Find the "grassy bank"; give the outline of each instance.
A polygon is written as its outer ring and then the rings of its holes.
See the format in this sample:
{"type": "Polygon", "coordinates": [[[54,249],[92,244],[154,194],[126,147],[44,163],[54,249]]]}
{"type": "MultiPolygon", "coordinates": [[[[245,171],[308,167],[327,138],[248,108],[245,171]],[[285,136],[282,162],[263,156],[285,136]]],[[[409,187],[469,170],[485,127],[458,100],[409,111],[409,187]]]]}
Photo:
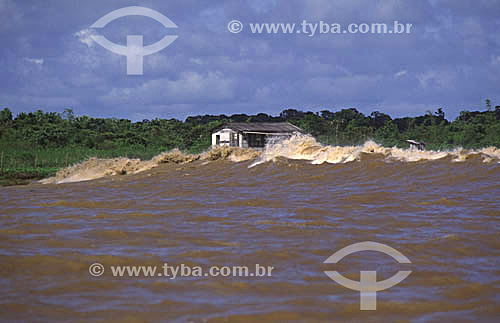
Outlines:
{"type": "Polygon", "coordinates": [[[122,147],[104,150],[81,147],[59,147],[40,149],[34,147],[26,146],[22,148],[18,145],[14,146],[4,145],[0,145],[0,186],[19,185],[27,184],[34,180],[37,180],[53,176],[60,169],[83,161],[93,157],[102,158],[112,158],[119,157],[138,158],[144,160],[150,159],[160,153],[168,149],[160,147],[155,149],[151,148],[147,149],[143,147],[122,147]]]}
{"type": "Polygon", "coordinates": [[[7,168],[0,172],[0,186],[23,185],[29,184],[32,181],[41,179],[55,175],[59,168],[39,168],[7,168]]]}

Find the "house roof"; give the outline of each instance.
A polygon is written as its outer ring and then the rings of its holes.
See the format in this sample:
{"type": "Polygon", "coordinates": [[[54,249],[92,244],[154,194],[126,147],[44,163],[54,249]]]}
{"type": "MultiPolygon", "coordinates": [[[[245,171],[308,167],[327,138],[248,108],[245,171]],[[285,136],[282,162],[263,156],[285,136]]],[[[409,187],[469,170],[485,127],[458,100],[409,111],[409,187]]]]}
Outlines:
{"type": "Polygon", "coordinates": [[[247,123],[240,122],[238,123],[227,123],[220,126],[214,130],[214,132],[222,129],[228,128],[236,131],[245,132],[270,133],[288,133],[299,132],[303,133],[303,130],[287,122],[265,122],[261,123],[257,122],[247,123]]]}

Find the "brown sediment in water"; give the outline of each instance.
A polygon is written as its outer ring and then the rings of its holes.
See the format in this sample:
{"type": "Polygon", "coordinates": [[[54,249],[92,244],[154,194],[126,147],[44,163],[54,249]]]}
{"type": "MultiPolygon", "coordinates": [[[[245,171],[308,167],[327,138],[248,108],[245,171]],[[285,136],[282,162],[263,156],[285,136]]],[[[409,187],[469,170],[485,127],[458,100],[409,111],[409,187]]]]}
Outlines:
{"type": "Polygon", "coordinates": [[[382,147],[372,142],[350,147],[322,146],[310,138],[292,138],[287,142],[277,143],[259,151],[224,147],[193,156],[174,151],[160,155],[149,161],[121,159],[87,161],[60,174],[60,181],[105,176],[101,179],[72,185],[40,185],[0,188],[0,247],[1,301],[0,321],[179,321],[268,321],[272,322],[389,321],[462,321],[495,322],[500,314],[496,289],[500,276],[498,264],[500,213],[500,167],[497,148],[473,151],[424,152],[382,147]],[[177,277],[113,276],[111,266],[152,266],[161,271],[164,263],[174,266],[201,266],[206,271],[212,266],[271,266],[275,268],[271,277],[177,277]],[[395,286],[377,293],[377,311],[360,311],[360,293],[333,282],[323,271],[337,271],[347,278],[359,281],[361,271],[377,271],[377,281],[388,279],[401,270],[413,271],[410,276],[395,286]],[[389,256],[374,252],[353,253],[335,264],[323,264],[326,259],[341,248],[361,241],[375,241],[391,246],[410,259],[412,264],[401,264],[389,256]],[[89,265],[100,262],[105,268],[103,276],[95,277],[89,273],[89,265]],[[125,173],[130,176],[107,176],[125,173]]]}

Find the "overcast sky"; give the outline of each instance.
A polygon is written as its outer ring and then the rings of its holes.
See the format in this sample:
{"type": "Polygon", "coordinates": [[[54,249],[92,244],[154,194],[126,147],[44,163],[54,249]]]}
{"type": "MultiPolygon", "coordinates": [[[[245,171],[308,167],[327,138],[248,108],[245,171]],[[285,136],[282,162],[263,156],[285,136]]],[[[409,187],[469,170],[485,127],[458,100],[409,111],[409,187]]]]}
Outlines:
{"type": "Polygon", "coordinates": [[[125,118],[136,120],[173,117],[183,119],[187,116],[200,114],[267,113],[275,115],[285,108],[298,108],[315,111],[355,107],[366,114],[378,110],[393,116],[417,115],[443,107],[448,118],[454,118],[463,109],[484,109],[484,100],[489,97],[495,106],[500,104],[500,0],[307,0],[228,0],[224,1],[168,0],[131,1],[105,0],[36,0],[0,0],[1,73],[0,108],[8,107],[15,113],[40,109],[61,112],[69,106],[79,115],[125,118]],[[343,27],[351,23],[391,23],[395,20],[413,24],[410,34],[318,34],[313,37],[303,34],[252,34],[248,23],[301,23],[304,19],[310,22],[340,23],[343,27]],[[175,42],[160,52],[144,57],[144,75],[126,75],[126,57],[108,51],[92,40],[89,35],[102,35],[114,43],[126,45],[127,35],[144,35],[144,46],[155,43],[167,35],[179,35],[175,42]],[[109,12],[128,6],[143,6],[160,12],[176,24],[178,29],[167,28],[151,18],[139,16],[120,17],[102,29],[90,29],[91,25],[109,12]],[[234,19],[240,20],[245,27],[240,34],[229,33],[226,25],[234,19]]]}

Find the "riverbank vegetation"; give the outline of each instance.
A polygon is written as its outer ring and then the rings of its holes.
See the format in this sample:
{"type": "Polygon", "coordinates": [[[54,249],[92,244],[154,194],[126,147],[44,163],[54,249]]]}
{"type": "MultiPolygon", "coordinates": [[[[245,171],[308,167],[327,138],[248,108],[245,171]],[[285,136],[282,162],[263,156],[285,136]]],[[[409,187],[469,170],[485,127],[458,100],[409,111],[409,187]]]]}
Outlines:
{"type": "Polygon", "coordinates": [[[500,106],[493,107],[487,99],[485,111],[462,111],[454,121],[448,121],[442,108],[416,117],[395,118],[378,111],[365,115],[354,108],[343,109],[334,112],[326,110],[316,113],[290,109],[283,110],[278,117],[260,113],[255,115],[235,114],[230,116],[222,115],[209,115],[189,117],[184,121],[173,119],[158,119],[135,122],[126,119],[104,118],[94,118],[87,116],[75,116],[70,108],[61,113],[37,111],[30,113],[21,113],[16,116],[7,108],[0,111],[0,185],[24,184],[31,179],[38,179],[53,175],[58,169],[92,157],[109,158],[122,156],[132,158],[149,159],[161,152],[177,148],[183,151],[196,153],[208,149],[211,144],[211,130],[226,122],[289,122],[301,128],[312,135],[323,144],[338,145],[359,145],[370,139],[385,146],[409,147],[406,140],[410,139],[425,142],[427,149],[440,150],[458,147],[473,149],[491,146],[500,147],[500,106]]]}

